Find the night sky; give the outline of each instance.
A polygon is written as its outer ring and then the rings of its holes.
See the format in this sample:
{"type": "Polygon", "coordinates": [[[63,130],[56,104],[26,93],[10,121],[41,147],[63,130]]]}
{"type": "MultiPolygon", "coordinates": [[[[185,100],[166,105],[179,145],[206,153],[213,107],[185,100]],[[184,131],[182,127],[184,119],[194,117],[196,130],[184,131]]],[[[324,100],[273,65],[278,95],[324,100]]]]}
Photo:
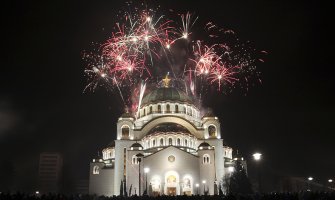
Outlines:
{"type": "MultiPolygon", "coordinates": [[[[85,63],[82,59],[82,52],[90,48],[91,43],[104,41],[110,35],[116,19],[115,14],[125,4],[121,1],[108,0],[88,2],[46,1],[11,1],[1,6],[2,24],[0,87],[0,159],[0,185],[10,185],[14,188],[27,191],[35,189],[39,153],[44,151],[61,152],[64,157],[67,182],[88,178],[89,161],[106,145],[115,138],[117,119],[124,110],[119,96],[102,88],[93,93],[82,93],[88,81],[84,74],[85,63]]],[[[330,6],[318,1],[310,3],[303,1],[225,1],[221,0],[191,1],[171,0],[167,1],[153,1],[155,5],[161,5],[161,11],[172,9],[178,12],[192,11],[203,20],[212,21],[219,25],[234,30],[242,40],[250,40],[258,50],[266,50],[268,54],[258,68],[261,73],[262,84],[256,83],[251,87],[246,95],[239,90],[226,94],[209,94],[204,101],[204,107],[211,107],[220,119],[222,128],[222,136],[226,143],[239,151],[249,162],[252,169],[251,154],[256,151],[262,152],[264,156],[262,163],[264,173],[274,176],[313,176],[318,181],[322,182],[329,178],[335,179],[335,130],[334,126],[335,112],[333,54],[333,37],[330,6]]]]}

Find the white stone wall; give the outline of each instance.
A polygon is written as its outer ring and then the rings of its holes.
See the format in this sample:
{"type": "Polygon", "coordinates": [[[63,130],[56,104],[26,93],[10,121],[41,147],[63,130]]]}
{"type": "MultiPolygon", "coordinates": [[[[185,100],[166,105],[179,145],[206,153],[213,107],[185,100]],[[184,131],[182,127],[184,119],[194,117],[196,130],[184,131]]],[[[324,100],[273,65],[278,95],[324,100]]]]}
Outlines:
{"type": "Polygon", "coordinates": [[[214,194],[214,190],[215,172],[216,172],[215,167],[215,153],[213,149],[209,149],[211,150],[199,150],[198,153],[199,158],[198,160],[200,171],[199,169],[200,175],[200,194],[204,194],[204,188],[209,191],[209,195],[213,195],[214,194]],[[203,157],[205,154],[209,155],[210,159],[210,163],[204,163],[203,161],[203,157]],[[204,180],[207,183],[203,183],[204,180]]]}
{"type": "Polygon", "coordinates": [[[138,129],[145,125],[146,123],[155,118],[162,116],[170,115],[177,116],[187,119],[197,127],[200,127],[201,125],[200,113],[199,109],[194,106],[190,104],[183,103],[169,102],[160,102],[156,104],[150,104],[143,107],[138,111],[140,112],[136,114],[137,118],[135,122],[135,128],[138,129]],[[167,105],[170,105],[170,112],[167,112],[167,108],[166,110],[167,105]],[[161,112],[158,112],[158,106],[161,106],[161,112]],[[178,107],[178,112],[176,112],[175,106],[177,105],[178,107]],[[150,114],[150,107],[152,107],[152,111],[150,114]]]}
{"type": "Polygon", "coordinates": [[[134,139],[134,135],[133,131],[134,127],[134,122],[132,118],[119,118],[119,120],[117,124],[117,139],[123,139],[122,136],[122,127],[124,126],[128,126],[129,128],[129,139],[134,139]]]}
{"type": "Polygon", "coordinates": [[[177,194],[181,194],[184,178],[188,177],[192,179],[192,194],[197,194],[197,189],[194,185],[199,184],[199,191],[202,195],[205,187],[209,189],[209,194],[214,194],[214,180],[220,181],[225,173],[224,162],[224,158],[232,158],[232,149],[228,147],[223,147],[223,142],[221,138],[220,123],[217,117],[205,117],[201,119],[199,110],[193,106],[187,104],[177,103],[169,103],[171,112],[165,113],[167,101],[159,103],[146,106],[140,109],[140,118],[136,120],[131,118],[119,118],[117,125],[117,139],[115,142],[115,148],[107,148],[103,150],[103,159],[106,160],[115,157],[114,169],[103,170],[97,175],[92,173],[93,167],[96,163],[91,164],[90,175],[90,193],[109,195],[119,195],[120,189],[120,184],[123,179],[124,169],[124,148],[126,148],[126,159],[127,165],[126,169],[127,179],[127,193],[129,189],[132,184],[132,193],[136,192],[138,195],[138,164],[132,164],[132,156],[144,151],[136,151],[130,150],[130,146],[137,140],[141,140],[140,144],[146,149],[153,148],[152,141],[155,140],[155,147],[161,147],[160,140],[163,137],[165,149],[150,155],[144,153],[146,156],[141,164],[141,193],[145,190],[145,177],[143,169],[145,167],[151,168],[148,174],[148,185],[152,179],[161,180],[161,193],[166,193],[166,177],[169,173],[178,176],[177,188],[177,194]],[[161,123],[176,123],[185,127],[193,135],[169,134],[146,136],[149,131],[161,123]],[[203,140],[215,147],[209,150],[203,150],[195,151],[203,140]],[[176,148],[178,137],[182,140],[180,146],[189,148],[193,151],[195,155],[186,152],[176,148]],[[122,132],[121,128],[126,125],[129,126],[129,138],[122,138],[122,132]],[[212,125],[216,127],[216,136],[210,138],[208,132],[208,127],[212,125]],[[203,160],[204,153],[210,155],[210,163],[204,165],[203,160]],[[174,162],[167,161],[170,154],[176,158],[174,162]],[[179,105],[179,113],[175,113],[175,105],[179,105]],[[168,138],[172,138],[172,146],[167,147],[169,144],[168,138]],[[162,113],[156,113],[160,104],[162,113]],[[153,109],[152,114],[148,111],[151,105],[153,109]],[[206,179],[206,184],[201,183],[206,179]],[[184,114],[184,108],[186,108],[186,114],[184,114]],[[187,145],[184,143],[187,138],[187,145]],[[144,117],[144,109],[146,114],[144,117]]]}
{"type": "Polygon", "coordinates": [[[206,117],[202,120],[204,132],[202,133],[204,133],[204,137],[205,139],[209,139],[210,138],[209,134],[208,131],[208,127],[212,125],[213,126],[216,128],[216,137],[211,137],[212,138],[222,139],[221,138],[221,130],[220,123],[217,117],[206,117]]]}
{"type": "MultiPolygon", "coordinates": [[[[135,141],[127,140],[115,140],[115,170],[114,187],[115,195],[119,195],[120,189],[120,183],[122,179],[123,181],[124,163],[124,148],[127,148],[127,151],[130,147],[134,142],[135,141]]],[[[129,160],[128,156],[126,159],[129,160]]]]}
{"type": "Polygon", "coordinates": [[[221,181],[225,174],[224,161],[224,157],[223,144],[223,140],[221,139],[209,139],[205,141],[210,144],[212,146],[214,146],[215,152],[215,165],[216,175],[217,181],[221,181]]]}
{"type": "Polygon", "coordinates": [[[178,174],[179,180],[177,180],[177,184],[176,191],[177,189],[177,194],[181,194],[181,189],[182,181],[185,176],[192,177],[192,193],[196,195],[196,190],[195,185],[196,183],[200,184],[199,173],[199,161],[198,157],[185,152],[172,146],[144,158],[144,167],[150,168],[150,172],[148,174],[148,184],[155,178],[159,178],[161,181],[161,191],[166,193],[166,187],[165,183],[167,173],[175,172],[178,174]],[[173,162],[168,161],[168,157],[172,155],[175,157],[175,161],[173,162]]]}
{"type": "Polygon", "coordinates": [[[100,196],[101,195],[112,196],[114,193],[114,169],[110,168],[102,168],[104,167],[104,163],[99,162],[101,163],[95,162],[97,163],[91,163],[90,166],[89,185],[89,194],[95,194],[100,196]],[[94,173],[93,170],[94,166],[98,166],[99,168],[98,173],[94,173]]]}
{"type": "Polygon", "coordinates": [[[142,140],[143,145],[144,149],[147,149],[156,147],[160,147],[169,146],[169,140],[171,137],[172,141],[172,145],[177,146],[183,146],[189,148],[197,148],[196,143],[196,138],[192,135],[180,133],[176,133],[170,132],[172,133],[168,133],[157,135],[152,135],[144,137],[142,140]],[[180,139],[180,145],[178,145],[177,140],[178,139],[180,139]],[[161,139],[163,139],[163,145],[161,145],[161,139]],[[153,141],[155,141],[155,146],[153,145],[153,141]]]}
{"type": "MultiPolygon", "coordinates": [[[[136,189],[136,193],[138,196],[139,194],[139,171],[139,166],[141,170],[141,179],[143,179],[143,157],[142,159],[142,163],[141,161],[139,165],[137,162],[135,163],[132,162],[132,158],[135,154],[135,157],[138,153],[142,153],[143,155],[143,151],[132,150],[128,150],[127,152],[129,160],[128,158],[127,163],[127,192],[129,192],[130,187],[132,184],[132,195],[134,195],[135,193],[135,187],[136,189]]],[[[144,188],[143,181],[141,181],[141,191],[142,195],[144,191],[144,188]]]]}

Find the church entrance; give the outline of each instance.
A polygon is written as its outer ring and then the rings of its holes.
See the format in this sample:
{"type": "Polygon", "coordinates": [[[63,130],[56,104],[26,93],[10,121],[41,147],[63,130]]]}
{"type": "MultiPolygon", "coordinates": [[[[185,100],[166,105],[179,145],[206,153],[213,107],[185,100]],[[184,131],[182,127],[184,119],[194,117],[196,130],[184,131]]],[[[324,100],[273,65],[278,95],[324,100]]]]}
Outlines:
{"type": "Polygon", "coordinates": [[[176,187],[167,187],[167,195],[172,196],[176,196],[176,187]]]}
{"type": "Polygon", "coordinates": [[[165,182],[164,193],[165,195],[174,196],[179,195],[181,191],[180,192],[179,185],[179,176],[177,172],[173,171],[170,171],[165,174],[165,182]]]}

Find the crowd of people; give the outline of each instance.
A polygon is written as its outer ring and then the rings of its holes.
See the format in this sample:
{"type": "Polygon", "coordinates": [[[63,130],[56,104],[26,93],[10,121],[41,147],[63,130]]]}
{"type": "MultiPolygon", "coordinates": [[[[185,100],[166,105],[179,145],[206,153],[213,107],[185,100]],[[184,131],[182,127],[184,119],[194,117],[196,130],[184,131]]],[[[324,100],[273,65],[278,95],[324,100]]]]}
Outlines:
{"type": "Polygon", "coordinates": [[[105,197],[107,196],[85,195],[78,194],[74,195],[52,194],[36,194],[14,193],[15,194],[7,193],[0,193],[0,200],[148,200],[210,200],[335,200],[335,192],[301,192],[299,193],[276,193],[256,194],[244,195],[234,194],[227,195],[201,196],[200,195],[188,196],[184,195],[180,196],[159,196],[155,197],[145,196],[133,196],[129,197],[119,196],[105,197]]]}

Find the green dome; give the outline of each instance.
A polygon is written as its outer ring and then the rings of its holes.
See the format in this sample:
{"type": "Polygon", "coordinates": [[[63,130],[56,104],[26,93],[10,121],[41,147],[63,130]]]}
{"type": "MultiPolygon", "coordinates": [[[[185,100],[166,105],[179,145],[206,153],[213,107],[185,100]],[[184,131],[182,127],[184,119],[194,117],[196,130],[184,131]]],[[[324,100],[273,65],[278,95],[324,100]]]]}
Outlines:
{"type": "Polygon", "coordinates": [[[184,102],[192,103],[193,101],[192,97],[188,96],[187,94],[182,91],[172,87],[161,87],[163,88],[158,88],[150,92],[142,98],[142,106],[152,103],[156,103],[162,101],[184,102]]]}

